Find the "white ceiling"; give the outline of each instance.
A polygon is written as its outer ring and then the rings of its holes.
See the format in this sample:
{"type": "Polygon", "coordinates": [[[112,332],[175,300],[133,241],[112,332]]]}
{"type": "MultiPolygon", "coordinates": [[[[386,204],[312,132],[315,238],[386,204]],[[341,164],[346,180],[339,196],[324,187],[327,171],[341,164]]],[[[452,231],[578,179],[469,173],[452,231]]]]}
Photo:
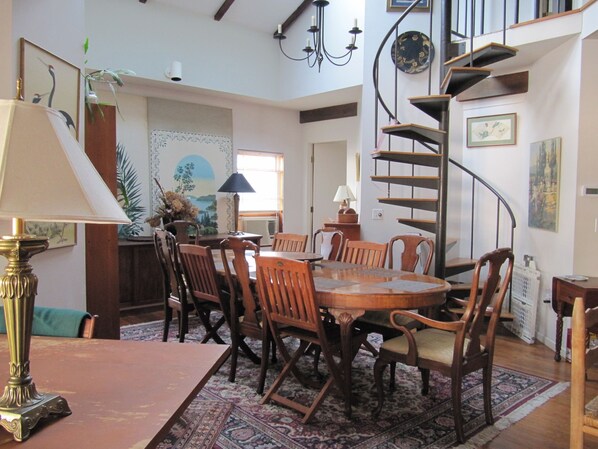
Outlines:
{"type": "MultiPolygon", "coordinates": [[[[282,23],[291,15],[302,2],[302,0],[235,0],[222,19],[222,21],[231,22],[260,31],[267,32],[275,32],[278,23],[282,23]]],[[[224,2],[224,0],[147,0],[147,4],[153,2],[184,9],[213,18],[216,13],[224,2]]]]}

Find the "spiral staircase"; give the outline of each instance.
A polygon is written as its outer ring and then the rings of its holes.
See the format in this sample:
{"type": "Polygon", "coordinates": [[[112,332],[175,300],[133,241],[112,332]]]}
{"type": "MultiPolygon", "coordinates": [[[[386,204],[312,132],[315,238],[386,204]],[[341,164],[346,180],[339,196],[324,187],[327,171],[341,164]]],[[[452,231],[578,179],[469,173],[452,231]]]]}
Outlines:
{"type": "MultiPolygon", "coordinates": [[[[441,82],[437,94],[432,94],[429,82],[427,95],[407,98],[410,104],[432,118],[438,126],[430,126],[417,123],[401,122],[397,117],[400,76],[396,77],[394,92],[390,101],[384,99],[380,79],[380,57],[388,41],[399,36],[399,27],[419,0],[415,0],[389,31],[382,42],[375,59],[373,74],[376,99],[376,150],[372,153],[375,168],[371,180],[386,186],[386,196],[378,198],[378,202],[398,207],[398,222],[424,232],[434,234],[436,243],[434,274],[439,277],[449,278],[472,269],[479,254],[475,253],[474,243],[478,230],[475,225],[477,203],[473,197],[481,189],[485,191],[485,201],[496,201],[497,222],[494,248],[499,246],[499,234],[502,234],[501,247],[505,236],[512,248],[516,221],[510,206],[494,187],[458,162],[450,158],[449,139],[450,105],[455,97],[491,75],[492,71],[488,66],[516,55],[517,50],[502,43],[492,43],[476,49],[472,38],[469,44],[473,51],[449,59],[445,56],[450,53],[450,39],[455,33],[451,31],[451,21],[450,0],[442,3],[441,24],[442,41],[447,43],[446,48],[441,49],[441,82]],[[447,239],[447,203],[451,197],[465,194],[460,188],[449,190],[449,176],[472,179],[471,220],[469,257],[447,258],[447,250],[452,244],[451,239],[447,239]],[[385,121],[387,115],[389,125],[380,125],[380,121],[385,121]],[[394,111],[389,107],[394,102],[394,111]]],[[[465,283],[457,283],[453,289],[454,296],[460,296],[459,291],[468,292],[470,287],[465,283]]],[[[430,18],[430,31],[434,28],[430,18]]]]}

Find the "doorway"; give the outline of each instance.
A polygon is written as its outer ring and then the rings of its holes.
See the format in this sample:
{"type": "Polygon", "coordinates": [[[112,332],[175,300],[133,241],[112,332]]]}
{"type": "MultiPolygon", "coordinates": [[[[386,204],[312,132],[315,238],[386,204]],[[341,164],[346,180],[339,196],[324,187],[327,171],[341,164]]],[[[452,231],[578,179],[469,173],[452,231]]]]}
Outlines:
{"type": "Polygon", "coordinates": [[[339,204],[332,202],[338,186],[347,184],[347,141],[336,141],[338,142],[317,143],[312,145],[312,184],[311,207],[312,212],[311,235],[318,229],[322,227],[325,222],[336,220],[339,204]]]}

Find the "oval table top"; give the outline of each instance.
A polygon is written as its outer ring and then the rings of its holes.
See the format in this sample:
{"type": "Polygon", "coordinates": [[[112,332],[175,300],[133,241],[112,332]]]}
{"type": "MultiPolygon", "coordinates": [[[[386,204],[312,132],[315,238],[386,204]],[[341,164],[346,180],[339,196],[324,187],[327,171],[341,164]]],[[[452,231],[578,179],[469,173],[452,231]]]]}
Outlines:
{"type": "Polygon", "coordinates": [[[263,251],[259,253],[261,256],[272,257],[280,257],[287,258],[295,260],[313,262],[320,261],[324,258],[320,253],[304,252],[277,251],[263,251]]]}
{"type": "Polygon", "coordinates": [[[379,310],[400,308],[405,309],[429,307],[443,303],[445,295],[450,289],[450,284],[444,280],[432,276],[394,270],[330,261],[322,261],[313,264],[314,268],[313,273],[318,302],[321,306],[342,309],[354,309],[379,310]]]}

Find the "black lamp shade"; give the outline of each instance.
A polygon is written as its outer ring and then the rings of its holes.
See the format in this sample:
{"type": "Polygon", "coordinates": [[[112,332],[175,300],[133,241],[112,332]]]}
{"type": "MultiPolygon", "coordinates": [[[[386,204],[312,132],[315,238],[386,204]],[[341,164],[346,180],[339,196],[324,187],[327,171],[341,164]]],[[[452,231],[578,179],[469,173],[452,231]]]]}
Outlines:
{"type": "Polygon", "coordinates": [[[256,192],[251,186],[243,175],[239,173],[233,173],[226,181],[218,190],[218,192],[238,193],[239,192],[256,192]]]}

